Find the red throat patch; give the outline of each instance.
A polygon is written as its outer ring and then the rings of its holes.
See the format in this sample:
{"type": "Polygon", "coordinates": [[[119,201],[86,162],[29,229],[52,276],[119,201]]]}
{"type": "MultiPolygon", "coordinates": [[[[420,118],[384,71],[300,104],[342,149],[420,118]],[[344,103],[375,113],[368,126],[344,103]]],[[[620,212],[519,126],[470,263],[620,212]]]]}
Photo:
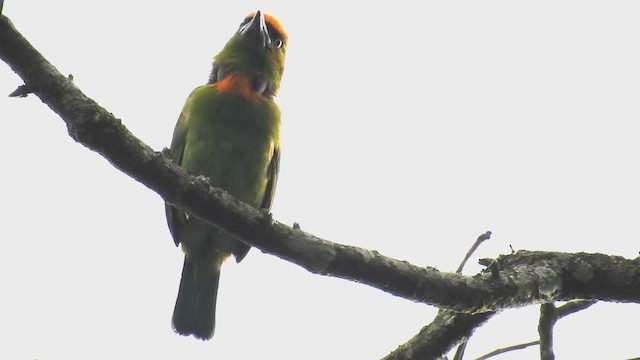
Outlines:
{"type": "Polygon", "coordinates": [[[262,100],[262,96],[253,91],[251,80],[248,76],[236,73],[232,73],[213,85],[219,93],[238,95],[250,102],[256,102],[262,100]]]}

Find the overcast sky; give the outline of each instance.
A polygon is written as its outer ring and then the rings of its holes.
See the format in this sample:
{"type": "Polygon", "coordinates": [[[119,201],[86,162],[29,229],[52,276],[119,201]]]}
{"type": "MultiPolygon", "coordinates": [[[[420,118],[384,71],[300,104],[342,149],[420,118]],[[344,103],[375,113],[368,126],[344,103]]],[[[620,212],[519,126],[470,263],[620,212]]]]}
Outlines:
{"type": "MultiPolygon", "coordinates": [[[[386,255],[446,271],[453,271],[477,236],[490,229],[494,235],[474,256],[466,272],[472,275],[481,269],[476,259],[497,256],[513,249],[600,252],[634,258],[639,252],[640,185],[640,106],[640,4],[634,1],[344,2],[245,1],[171,2],[145,1],[7,0],[3,11],[28,40],[64,74],[72,73],[79,88],[123,121],[130,130],[157,151],[169,145],[175,122],[190,90],[206,81],[212,59],[248,13],[260,9],[279,18],[289,37],[287,66],[278,100],[284,117],[281,171],[273,211],[275,219],[336,242],[377,250],[386,255]]],[[[208,343],[173,334],[170,323],[182,265],[182,252],[174,246],[165,221],[162,198],[68,137],[64,123],[34,96],[23,99],[6,98],[22,81],[2,62],[0,66],[0,118],[2,122],[2,250],[0,254],[0,359],[328,359],[373,359],[382,357],[413,336],[436,315],[437,309],[408,301],[356,283],[318,276],[254,248],[240,265],[230,260],[223,268],[217,307],[216,335],[208,343]]],[[[562,320],[556,326],[555,350],[558,359],[619,359],[638,356],[639,305],[599,304],[562,320]]],[[[469,359],[499,348],[537,339],[537,306],[503,312],[477,331],[468,346],[469,359]]],[[[537,347],[502,358],[529,359],[537,357],[537,347]]]]}

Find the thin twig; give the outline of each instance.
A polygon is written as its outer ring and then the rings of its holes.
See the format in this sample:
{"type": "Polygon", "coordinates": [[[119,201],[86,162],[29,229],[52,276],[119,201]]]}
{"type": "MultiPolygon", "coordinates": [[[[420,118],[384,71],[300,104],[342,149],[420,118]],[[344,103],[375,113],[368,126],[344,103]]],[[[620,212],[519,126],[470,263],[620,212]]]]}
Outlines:
{"type": "Polygon", "coordinates": [[[576,300],[568,303],[558,308],[552,303],[541,304],[540,317],[538,329],[540,338],[540,348],[541,360],[551,360],[556,359],[553,350],[553,327],[558,320],[568,315],[585,309],[591,306],[597,302],[596,300],[576,300]]]}
{"type": "Polygon", "coordinates": [[[462,360],[464,356],[466,349],[466,348],[468,344],[469,338],[467,337],[468,338],[464,338],[460,344],[458,346],[454,355],[453,360],[462,360]]]}
{"type": "Polygon", "coordinates": [[[468,260],[481,244],[485,241],[490,239],[491,235],[491,231],[487,231],[479,236],[475,242],[469,250],[459,266],[456,271],[456,273],[462,273],[462,271],[465,265],[468,260]]]}
{"type": "Polygon", "coordinates": [[[558,319],[562,318],[573,313],[583,310],[597,303],[597,300],[574,300],[576,301],[571,301],[561,306],[556,309],[556,315],[558,319]]]}
{"type": "Polygon", "coordinates": [[[500,349],[495,350],[482,356],[477,358],[476,360],[484,360],[507,352],[524,349],[531,346],[538,345],[540,340],[536,340],[531,342],[511,346],[500,349]]]}
{"type": "MultiPolygon", "coordinates": [[[[583,310],[589,307],[597,302],[596,300],[578,300],[569,302],[562,306],[555,309],[551,314],[547,313],[546,316],[554,316],[556,320],[553,320],[553,323],[562,318],[573,313],[583,310]]],[[[502,349],[498,349],[491,352],[476,359],[477,360],[483,360],[491,357],[497,355],[501,354],[505,352],[523,349],[531,346],[540,344],[540,340],[536,340],[527,343],[516,345],[510,346],[502,349]]],[[[550,312],[550,309],[545,310],[550,312]]],[[[546,321],[549,322],[548,318],[546,321]]]]}
{"type": "MultiPolygon", "coordinates": [[[[490,239],[491,235],[491,231],[487,231],[480,235],[468,251],[464,258],[457,269],[455,273],[461,274],[465,265],[468,260],[484,241],[490,239]]],[[[468,338],[464,338],[460,344],[459,344],[455,354],[453,360],[462,360],[468,343],[468,338]]]]}

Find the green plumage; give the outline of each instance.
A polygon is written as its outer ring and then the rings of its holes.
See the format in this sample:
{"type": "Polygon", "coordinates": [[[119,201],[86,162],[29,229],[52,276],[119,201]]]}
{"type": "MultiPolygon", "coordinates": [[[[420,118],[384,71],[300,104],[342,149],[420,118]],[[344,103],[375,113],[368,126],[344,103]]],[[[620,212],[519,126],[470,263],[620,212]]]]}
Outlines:
{"type": "MultiPolygon", "coordinates": [[[[273,38],[281,40],[280,44],[285,45],[286,39],[279,26],[275,28],[258,12],[246,18],[239,30],[216,57],[209,83],[194,90],[188,98],[176,125],[170,150],[174,161],[193,175],[202,175],[210,178],[212,185],[224,189],[238,199],[256,208],[271,208],[278,172],[280,137],[280,111],[272,99],[278,88],[284,65],[284,46],[273,47],[273,38]]],[[[176,245],[182,244],[185,259],[181,282],[172,321],[175,332],[184,335],[192,335],[201,339],[211,339],[215,325],[215,308],[221,264],[232,253],[238,262],[248,253],[249,246],[234,239],[212,226],[186,214],[181,210],[166,203],[167,221],[176,245]]]]}

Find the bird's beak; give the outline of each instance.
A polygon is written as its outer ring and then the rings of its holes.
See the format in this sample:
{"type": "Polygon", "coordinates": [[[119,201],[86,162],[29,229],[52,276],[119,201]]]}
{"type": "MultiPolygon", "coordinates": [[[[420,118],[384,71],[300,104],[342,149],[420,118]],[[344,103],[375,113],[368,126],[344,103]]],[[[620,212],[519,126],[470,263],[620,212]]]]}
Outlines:
{"type": "Polygon", "coordinates": [[[263,46],[263,47],[267,48],[271,47],[271,40],[263,14],[258,10],[255,14],[251,21],[244,26],[240,32],[242,36],[253,37],[257,37],[263,46]]]}

